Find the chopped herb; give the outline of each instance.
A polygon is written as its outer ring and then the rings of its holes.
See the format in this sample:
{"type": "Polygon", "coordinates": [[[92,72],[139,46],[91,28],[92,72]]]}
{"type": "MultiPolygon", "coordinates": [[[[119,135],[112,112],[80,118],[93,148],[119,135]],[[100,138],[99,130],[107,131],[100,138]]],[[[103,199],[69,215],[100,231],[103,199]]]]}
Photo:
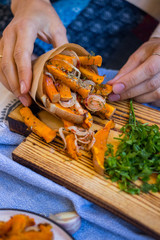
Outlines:
{"type": "Polygon", "coordinates": [[[114,138],[120,141],[115,155],[113,149],[113,144],[107,144],[108,148],[105,154],[105,161],[104,165],[106,173],[112,181],[117,181],[120,189],[130,194],[138,194],[141,192],[148,193],[149,191],[156,192],[160,191],[160,136],[159,127],[156,125],[149,126],[147,123],[143,124],[136,120],[132,101],[131,99],[130,103],[130,107],[129,120],[127,124],[121,128],[122,133],[118,138],[114,138]],[[155,183],[149,184],[150,175],[154,173],[155,177],[156,175],[155,183]],[[139,178],[142,182],[141,186],[139,187],[134,184],[134,181],[138,180],[139,178]]]}

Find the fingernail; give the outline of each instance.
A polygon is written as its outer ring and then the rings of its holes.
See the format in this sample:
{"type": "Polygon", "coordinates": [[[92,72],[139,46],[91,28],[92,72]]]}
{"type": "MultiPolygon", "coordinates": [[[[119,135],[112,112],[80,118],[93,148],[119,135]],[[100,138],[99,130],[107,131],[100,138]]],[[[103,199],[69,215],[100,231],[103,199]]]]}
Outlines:
{"type": "Polygon", "coordinates": [[[116,94],[110,94],[108,97],[109,101],[119,101],[120,99],[120,95],[116,94]]]}
{"type": "Polygon", "coordinates": [[[28,106],[29,105],[28,102],[28,98],[25,96],[20,96],[19,99],[24,106],[28,106]]]}
{"type": "Polygon", "coordinates": [[[26,90],[26,86],[24,81],[21,81],[20,84],[20,88],[21,94],[24,94],[26,90]]]}
{"type": "Polygon", "coordinates": [[[122,93],[125,87],[125,85],[121,83],[119,83],[114,85],[113,86],[113,91],[115,94],[119,94],[122,93]]]}

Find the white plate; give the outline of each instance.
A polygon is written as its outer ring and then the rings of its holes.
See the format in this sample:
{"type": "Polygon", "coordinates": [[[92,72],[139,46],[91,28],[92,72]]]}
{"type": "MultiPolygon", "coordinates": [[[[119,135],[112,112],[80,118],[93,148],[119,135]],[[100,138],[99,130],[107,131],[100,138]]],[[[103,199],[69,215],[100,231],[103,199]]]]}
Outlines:
{"type": "Polygon", "coordinates": [[[50,220],[50,219],[35,213],[26,211],[25,210],[21,210],[15,209],[17,210],[11,209],[0,209],[0,221],[8,221],[10,218],[11,217],[17,214],[24,214],[32,218],[34,218],[36,224],[43,223],[47,223],[51,225],[52,226],[52,230],[54,235],[54,240],[73,240],[75,239],[71,236],[63,229],[56,223],[52,220],[50,220]]]}

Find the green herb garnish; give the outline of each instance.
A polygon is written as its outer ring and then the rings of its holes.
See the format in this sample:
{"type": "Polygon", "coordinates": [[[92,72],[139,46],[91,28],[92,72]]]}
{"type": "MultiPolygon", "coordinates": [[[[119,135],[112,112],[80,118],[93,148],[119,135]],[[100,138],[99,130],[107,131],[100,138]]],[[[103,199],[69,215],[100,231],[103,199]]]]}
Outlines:
{"type": "Polygon", "coordinates": [[[136,120],[135,116],[134,111],[132,100],[130,100],[130,107],[129,120],[127,124],[121,128],[122,134],[117,138],[120,142],[117,149],[116,153],[114,155],[113,145],[109,144],[107,146],[108,148],[105,154],[105,162],[104,164],[105,170],[110,179],[117,182],[121,190],[131,194],[138,194],[141,192],[148,193],[149,191],[156,192],[160,191],[160,136],[159,127],[156,125],[149,126],[147,123],[143,124],[136,120]],[[154,172],[156,176],[156,181],[153,185],[148,183],[150,177],[154,172]],[[139,179],[143,182],[139,188],[134,182],[139,179]]]}

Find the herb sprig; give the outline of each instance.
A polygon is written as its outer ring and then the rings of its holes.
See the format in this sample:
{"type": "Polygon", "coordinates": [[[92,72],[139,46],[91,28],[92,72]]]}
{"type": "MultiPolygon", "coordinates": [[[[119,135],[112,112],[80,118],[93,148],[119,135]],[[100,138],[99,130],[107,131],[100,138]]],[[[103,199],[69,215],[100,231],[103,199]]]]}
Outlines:
{"type": "Polygon", "coordinates": [[[159,127],[156,125],[149,126],[147,123],[143,124],[136,120],[132,100],[130,100],[130,105],[129,120],[127,124],[121,128],[122,133],[118,138],[114,138],[120,141],[115,155],[113,149],[114,149],[112,144],[107,144],[108,148],[105,154],[105,161],[104,165],[106,173],[113,182],[118,182],[120,189],[130,194],[138,194],[142,191],[143,192],[148,193],[149,191],[156,192],[160,191],[160,136],[159,127]],[[156,176],[156,181],[153,185],[148,183],[150,177],[154,172],[156,176]],[[143,182],[138,188],[134,182],[139,179],[143,182]]]}

